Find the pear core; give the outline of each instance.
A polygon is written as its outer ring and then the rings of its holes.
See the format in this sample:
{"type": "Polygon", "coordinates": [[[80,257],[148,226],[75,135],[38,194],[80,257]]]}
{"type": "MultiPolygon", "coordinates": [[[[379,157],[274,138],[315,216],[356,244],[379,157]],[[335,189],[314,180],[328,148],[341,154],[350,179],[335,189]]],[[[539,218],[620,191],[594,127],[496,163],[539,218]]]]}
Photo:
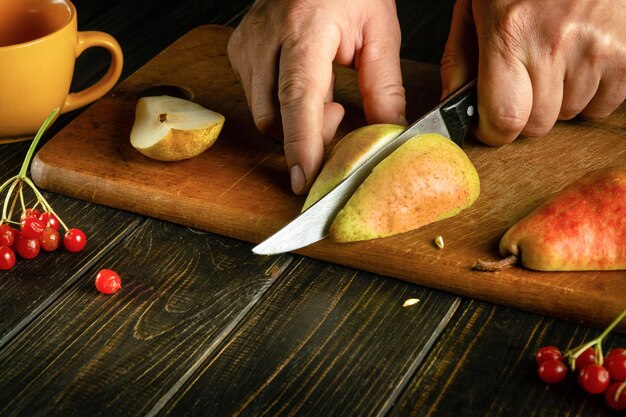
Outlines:
{"type": "Polygon", "coordinates": [[[141,153],[151,158],[163,161],[177,161],[192,158],[203,152],[213,144],[219,135],[225,120],[224,116],[191,101],[169,96],[151,96],[140,98],[136,106],[135,121],[130,134],[131,145],[141,153]]]}

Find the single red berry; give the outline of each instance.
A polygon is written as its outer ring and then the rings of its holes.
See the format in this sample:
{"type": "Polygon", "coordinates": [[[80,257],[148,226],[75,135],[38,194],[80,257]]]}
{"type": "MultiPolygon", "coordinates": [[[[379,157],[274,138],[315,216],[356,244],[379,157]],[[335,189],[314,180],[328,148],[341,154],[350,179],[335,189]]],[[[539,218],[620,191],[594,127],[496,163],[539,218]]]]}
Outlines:
{"type": "Polygon", "coordinates": [[[27,218],[31,217],[38,218],[41,214],[39,210],[35,208],[27,208],[22,213],[20,217],[20,222],[21,222],[27,218]]]}
{"type": "Polygon", "coordinates": [[[9,247],[13,245],[16,236],[15,231],[9,224],[4,223],[0,225],[0,246],[5,246],[9,247]]]}
{"type": "Polygon", "coordinates": [[[33,259],[39,254],[40,250],[40,243],[38,239],[34,238],[29,238],[21,234],[16,241],[15,246],[17,252],[22,258],[27,259],[33,259]]]}
{"type": "Polygon", "coordinates": [[[70,252],[78,252],[82,250],[86,245],[87,240],[85,234],[81,229],[73,228],[65,233],[63,242],[66,249],[70,252]]]}
{"type": "Polygon", "coordinates": [[[39,220],[41,220],[47,228],[48,227],[53,228],[53,229],[58,231],[60,227],[60,223],[58,219],[53,213],[49,212],[44,212],[39,216],[39,220]]]}
{"type": "Polygon", "coordinates": [[[21,232],[25,237],[39,239],[44,231],[45,227],[44,223],[36,217],[26,217],[21,223],[21,232]]]}
{"type": "Polygon", "coordinates": [[[103,269],[98,272],[95,281],[95,285],[98,291],[104,294],[112,294],[118,291],[121,287],[121,279],[119,275],[115,271],[108,269],[103,269]]]}
{"type": "Polygon", "coordinates": [[[543,362],[539,365],[538,372],[539,376],[541,380],[547,383],[554,383],[562,381],[565,377],[567,373],[567,368],[562,361],[554,359],[548,359],[543,362]]]}
{"type": "Polygon", "coordinates": [[[577,370],[581,370],[588,365],[596,363],[596,354],[594,348],[589,347],[579,355],[576,359],[575,363],[575,367],[577,370]]]}
{"type": "Polygon", "coordinates": [[[624,351],[620,354],[618,353],[610,354],[605,358],[604,364],[612,379],[616,381],[626,381],[626,351],[624,351]]]}
{"type": "Polygon", "coordinates": [[[557,347],[551,346],[545,346],[540,348],[537,352],[535,356],[537,363],[540,364],[548,360],[555,360],[562,361],[563,359],[561,351],[557,347]]]}
{"type": "Polygon", "coordinates": [[[0,270],[5,270],[3,271],[9,270],[15,265],[16,259],[15,255],[12,249],[7,246],[0,246],[0,270]]]}
{"type": "Polygon", "coordinates": [[[626,384],[618,382],[615,382],[610,385],[605,394],[605,399],[610,408],[617,410],[622,410],[626,409],[626,384]]]}
{"type": "Polygon", "coordinates": [[[610,350],[606,356],[604,357],[607,358],[613,355],[617,355],[626,354],[626,349],[622,348],[615,348],[611,350],[610,350]]]}
{"type": "Polygon", "coordinates": [[[57,250],[59,247],[61,242],[59,232],[51,227],[47,227],[44,231],[40,239],[41,248],[45,251],[49,252],[57,250]]]}
{"type": "Polygon", "coordinates": [[[609,373],[604,366],[597,364],[591,364],[581,369],[578,375],[578,381],[580,386],[587,392],[593,394],[598,394],[603,392],[608,388],[610,381],[610,377],[609,373]]]}

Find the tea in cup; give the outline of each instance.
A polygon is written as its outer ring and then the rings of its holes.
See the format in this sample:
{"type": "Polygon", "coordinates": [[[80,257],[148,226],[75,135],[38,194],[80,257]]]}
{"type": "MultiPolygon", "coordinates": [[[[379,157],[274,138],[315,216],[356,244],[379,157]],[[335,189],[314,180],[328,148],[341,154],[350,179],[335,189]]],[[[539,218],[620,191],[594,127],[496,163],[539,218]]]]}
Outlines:
{"type": "Polygon", "coordinates": [[[0,138],[12,138],[33,136],[52,110],[56,108],[62,113],[80,108],[98,99],[111,90],[119,79],[123,64],[122,50],[117,41],[109,34],[95,31],[77,31],[77,13],[74,5],[69,0],[0,0],[0,138]],[[84,50],[92,47],[102,47],[111,54],[111,62],[108,71],[98,82],[79,92],[69,93],[76,59],[84,50]]]}

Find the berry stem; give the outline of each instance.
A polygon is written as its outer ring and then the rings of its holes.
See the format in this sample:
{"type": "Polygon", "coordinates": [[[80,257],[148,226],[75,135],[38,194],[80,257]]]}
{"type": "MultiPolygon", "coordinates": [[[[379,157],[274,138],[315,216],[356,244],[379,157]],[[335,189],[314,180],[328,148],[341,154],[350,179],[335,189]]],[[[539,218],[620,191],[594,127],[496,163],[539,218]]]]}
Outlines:
{"type": "Polygon", "coordinates": [[[39,190],[37,189],[35,185],[30,178],[24,176],[23,180],[32,190],[35,194],[39,203],[41,204],[45,211],[52,213],[57,218],[59,222],[66,232],[70,230],[61,219],[54,211],[51,206],[46,200],[39,190]]]}
{"type": "MultiPolygon", "coordinates": [[[[5,198],[5,202],[3,206],[2,216],[2,220],[10,221],[11,215],[13,211],[14,206],[15,206],[18,195],[16,194],[14,199],[11,205],[11,208],[7,216],[7,208],[9,205],[10,198],[12,195],[16,187],[20,181],[18,177],[14,177],[9,181],[13,181],[9,189],[5,198]]],[[[4,189],[4,186],[8,183],[2,185],[4,189]]]]}
{"type": "Polygon", "coordinates": [[[590,347],[594,347],[596,352],[597,362],[599,365],[603,365],[603,356],[601,346],[601,344],[604,339],[626,316],[626,309],[620,313],[598,337],[571,350],[567,352],[565,356],[570,358],[570,364],[573,371],[575,368],[575,361],[584,351],[590,347]]]}
{"type": "Polygon", "coordinates": [[[50,114],[44,122],[37,133],[30,146],[27,152],[26,156],[24,160],[21,168],[18,174],[18,178],[23,179],[26,177],[26,174],[35,150],[43,134],[58,113],[59,108],[55,108],[50,114]]]}

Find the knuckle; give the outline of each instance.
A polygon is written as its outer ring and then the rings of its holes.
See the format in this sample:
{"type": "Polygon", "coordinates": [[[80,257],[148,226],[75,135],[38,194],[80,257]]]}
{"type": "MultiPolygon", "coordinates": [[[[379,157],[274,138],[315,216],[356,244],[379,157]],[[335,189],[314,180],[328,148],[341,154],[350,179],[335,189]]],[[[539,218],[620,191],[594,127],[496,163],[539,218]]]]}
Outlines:
{"type": "Polygon", "coordinates": [[[511,136],[516,134],[522,130],[525,126],[527,121],[526,117],[514,111],[507,110],[503,110],[489,116],[489,122],[495,130],[506,136],[511,136]]]}
{"type": "Polygon", "coordinates": [[[549,132],[553,125],[550,121],[542,120],[530,120],[522,130],[521,133],[527,136],[533,137],[537,137],[542,136],[549,132]]]}
{"type": "Polygon", "coordinates": [[[300,102],[307,93],[310,87],[314,82],[312,78],[308,76],[304,68],[300,68],[296,67],[296,68],[283,71],[279,76],[278,87],[278,97],[282,107],[289,107],[300,102]]]}

